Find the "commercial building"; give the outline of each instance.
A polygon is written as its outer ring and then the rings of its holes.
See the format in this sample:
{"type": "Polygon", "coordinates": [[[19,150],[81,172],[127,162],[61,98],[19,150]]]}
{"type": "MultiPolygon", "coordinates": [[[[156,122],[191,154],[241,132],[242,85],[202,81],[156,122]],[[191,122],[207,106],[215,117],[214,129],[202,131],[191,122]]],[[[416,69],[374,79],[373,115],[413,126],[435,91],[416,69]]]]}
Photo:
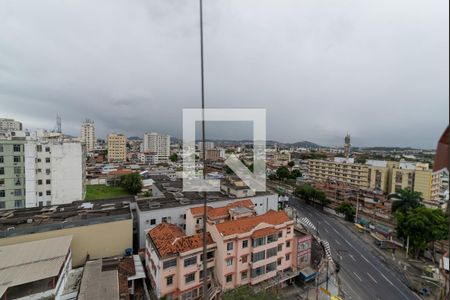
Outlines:
{"type": "Polygon", "coordinates": [[[22,123],[13,119],[1,118],[0,119],[0,132],[20,131],[22,130],[22,123]]]}
{"type": "Polygon", "coordinates": [[[155,153],[158,157],[158,161],[163,162],[168,161],[170,154],[170,137],[169,135],[152,132],[153,133],[145,133],[143,143],[143,153],[155,153]]]}
{"type": "MultiPolygon", "coordinates": [[[[211,150],[215,149],[215,143],[210,141],[206,141],[204,145],[205,145],[205,150],[211,150]]],[[[197,144],[197,148],[201,153],[203,150],[203,142],[198,142],[197,144]]]]}
{"type": "Polygon", "coordinates": [[[44,299],[62,299],[61,297],[68,274],[72,267],[71,252],[71,246],[72,236],[69,235],[29,242],[17,243],[5,246],[0,246],[1,259],[0,260],[0,299],[27,299],[31,300],[44,299]]]}
{"type": "Polygon", "coordinates": [[[64,204],[79,200],[83,200],[85,195],[85,165],[86,159],[85,146],[78,142],[63,142],[48,140],[29,140],[25,145],[25,169],[26,207],[32,207],[56,204],[64,204]]]}
{"type": "Polygon", "coordinates": [[[79,202],[54,206],[3,211],[0,214],[0,246],[10,245],[70,235],[72,236],[72,260],[75,267],[82,266],[88,258],[93,259],[116,256],[122,256],[126,249],[133,248],[133,221],[129,202],[133,199],[125,198],[114,201],[79,202]]]}
{"type": "Polygon", "coordinates": [[[25,207],[25,159],[24,155],[25,147],[25,137],[16,137],[8,135],[0,138],[0,209],[8,209],[21,208],[25,207]]]}
{"type": "Polygon", "coordinates": [[[408,188],[421,193],[424,200],[431,200],[433,171],[429,168],[428,164],[418,163],[401,162],[392,168],[392,179],[391,188],[390,192],[395,192],[399,190],[408,188]]]}
{"type": "Polygon", "coordinates": [[[80,140],[86,145],[86,149],[88,152],[92,152],[94,150],[96,142],[95,129],[94,121],[88,119],[82,124],[81,129],[80,140]]]}
{"type": "Polygon", "coordinates": [[[110,133],[112,134],[108,134],[107,138],[108,150],[108,161],[111,162],[122,162],[126,161],[126,153],[127,155],[126,146],[127,139],[125,135],[110,133]]]}

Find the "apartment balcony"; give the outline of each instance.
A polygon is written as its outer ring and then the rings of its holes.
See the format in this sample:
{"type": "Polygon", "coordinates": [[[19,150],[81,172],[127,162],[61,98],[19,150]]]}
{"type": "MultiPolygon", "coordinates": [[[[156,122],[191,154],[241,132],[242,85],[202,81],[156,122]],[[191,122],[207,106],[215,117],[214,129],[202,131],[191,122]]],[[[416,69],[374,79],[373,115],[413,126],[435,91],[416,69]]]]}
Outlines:
{"type": "Polygon", "coordinates": [[[250,287],[257,293],[266,290],[272,287],[274,287],[295,277],[299,275],[300,271],[301,270],[293,269],[289,269],[288,271],[278,272],[275,276],[253,285],[250,287]]]}

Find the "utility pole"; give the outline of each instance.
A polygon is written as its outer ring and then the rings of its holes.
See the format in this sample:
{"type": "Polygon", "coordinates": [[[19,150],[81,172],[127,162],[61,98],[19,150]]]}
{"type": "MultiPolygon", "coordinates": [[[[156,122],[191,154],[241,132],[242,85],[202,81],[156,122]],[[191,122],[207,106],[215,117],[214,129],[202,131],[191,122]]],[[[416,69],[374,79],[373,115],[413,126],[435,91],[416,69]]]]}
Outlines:
{"type": "Polygon", "coordinates": [[[406,258],[408,258],[409,250],[409,234],[407,237],[406,253],[406,258]]]}
{"type": "Polygon", "coordinates": [[[357,199],[356,210],[355,219],[355,223],[358,223],[358,216],[359,200],[359,190],[357,190],[357,199]]]}

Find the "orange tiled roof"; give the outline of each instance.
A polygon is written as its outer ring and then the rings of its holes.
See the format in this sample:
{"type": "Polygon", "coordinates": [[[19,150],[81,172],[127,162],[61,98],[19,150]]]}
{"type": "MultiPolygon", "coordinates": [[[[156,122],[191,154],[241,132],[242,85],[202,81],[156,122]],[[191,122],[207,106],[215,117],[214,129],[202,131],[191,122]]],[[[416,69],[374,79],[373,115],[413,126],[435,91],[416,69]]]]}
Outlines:
{"type": "Polygon", "coordinates": [[[266,228],[260,229],[253,232],[252,237],[257,238],[278,233],[279,230],[278,230],[273,227],[268,227],[266,228]]]}
{"type": "MultiPolygon", "coordinates": [[[[151,238],[157,249],[161,257],[168,255],[180,253],[199,248],[203,247],[203,239],[202,234],[198,234],[190,236],[186,236],[184,232],[178,226],[164,222],[152,229],[148,233],[149,237],[151,238]]],[[[208,232],[208,244],[212,244],[214,242],[208,232]]]]}
{"type": "MultiPolygon", "coordinates": [[[[253,202],[249,199],[245,199],[243,200],[236,201],[234,202],[226,205],[226,206],[215,208],[208,206],[207,209],[207,213],[209,218],[213,219],[221,217],[226,217],[229,215],[229,211],[230,209],[235,207],[242,206],[249,208],[253,208],[254,206],[253,202]]],[[[191,213],[195,216],[199,216],[203,215],[203,211],[204,211],[202,206],[198,207],[191,208],[191,213]]]]}
{"type": "Polygon", "coordinates": [[[275,211],[271,210],[263,215],[261,215],[245,218],[225,222],[215,225],[220,233],[225,236],[235,234],[241,234],[253,230],[258,224],[262,223],[266,223],[272,225],[279,225],[284,223],[290,221],[289,217],[287,216],[286,212],[282,211],[275,211]]]}

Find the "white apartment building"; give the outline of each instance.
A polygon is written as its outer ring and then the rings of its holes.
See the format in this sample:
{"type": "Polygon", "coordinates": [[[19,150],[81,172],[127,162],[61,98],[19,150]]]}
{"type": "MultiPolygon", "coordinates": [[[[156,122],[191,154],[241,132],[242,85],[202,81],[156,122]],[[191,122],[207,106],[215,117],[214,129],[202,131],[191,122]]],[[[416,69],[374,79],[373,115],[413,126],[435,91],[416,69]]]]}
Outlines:
{"type": "Polygon", "coordinates": [[[158,161],[161,162],[168,161],[170,154],[170,136],[165,134],[160,134],[154,132],[150,133],[145,133],[143,143],[143,152],[147,153],[154,153],[158,155],[158,161]]]}
{"type": "Polygon", "coordinates": [[[22,129],[22,123],[13,119],[1,118],[0,119],[0,131],[21,131],[22,129]]]}
{"type": "Polygon", "coordinates": [[[82,124],[81,129],[80,140],[86,145],[86,149],[88,152],[92,152],[94,150],[96,142],[94,121],[88,119],[82,124]]]}
{"type": "Polygon", "coordinates": [[[80,142],[65,142],[42,140],[30,140],[25,143],[25,189],[26,193],[25,202],[25,207],[34,207],[46,205],[63,204],[70,203],[77,200],[83,200],[85,195],[85,148],[80,142]]]}

